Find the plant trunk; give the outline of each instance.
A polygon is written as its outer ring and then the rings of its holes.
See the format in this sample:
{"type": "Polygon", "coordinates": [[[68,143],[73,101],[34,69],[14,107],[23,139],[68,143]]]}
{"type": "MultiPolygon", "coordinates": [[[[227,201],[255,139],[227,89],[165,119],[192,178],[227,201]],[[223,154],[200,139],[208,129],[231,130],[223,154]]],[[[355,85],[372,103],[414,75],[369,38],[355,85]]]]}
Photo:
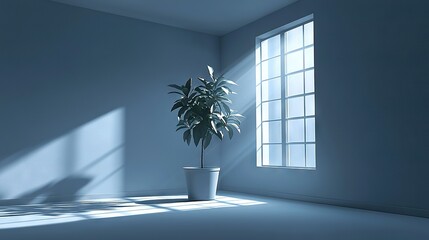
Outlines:
{"type": "Polygon", "coordinates": [[[201,160],[200,164],[201,168],[204,168],[204,138],[202,139],[201,148],[201,158],[200,162],[201,160]]]}

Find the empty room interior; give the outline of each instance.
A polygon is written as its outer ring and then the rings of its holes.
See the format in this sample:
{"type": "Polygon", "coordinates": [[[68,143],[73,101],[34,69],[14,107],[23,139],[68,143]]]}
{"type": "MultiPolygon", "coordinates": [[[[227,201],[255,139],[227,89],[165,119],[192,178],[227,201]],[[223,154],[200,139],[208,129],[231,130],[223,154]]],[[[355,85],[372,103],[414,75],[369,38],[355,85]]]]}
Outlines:
{"type": "Polygon", "coordinates": [[[0,0],[0,240],[31,239],[353,239],[429,239],[429,77],[429,2],[421,0],[75,0],[0,0]]]}

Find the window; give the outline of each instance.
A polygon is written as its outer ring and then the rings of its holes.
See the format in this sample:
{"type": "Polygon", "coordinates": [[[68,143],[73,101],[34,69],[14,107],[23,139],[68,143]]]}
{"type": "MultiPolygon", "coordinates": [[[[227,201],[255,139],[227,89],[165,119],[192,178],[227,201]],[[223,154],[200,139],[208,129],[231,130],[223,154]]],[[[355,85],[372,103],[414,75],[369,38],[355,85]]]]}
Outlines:
{"type": "Polygon", "coordinates": [[[312,16],[308,16],[302,19],[260,36],[256,40],[256,108],[257,166],[264,166],[298,168],[315,169],[316,165],[315,108],[314,57],[313,22],[312,16]]]}

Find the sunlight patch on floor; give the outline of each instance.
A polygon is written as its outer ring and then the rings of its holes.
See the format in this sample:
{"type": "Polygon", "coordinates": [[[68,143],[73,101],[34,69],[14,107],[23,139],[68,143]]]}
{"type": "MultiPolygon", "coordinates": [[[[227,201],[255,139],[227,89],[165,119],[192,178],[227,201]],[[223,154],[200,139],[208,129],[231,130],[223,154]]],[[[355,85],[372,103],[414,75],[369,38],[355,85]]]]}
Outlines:
{"type": "Polygon", "coordinates": [[[66,203],[34,204],[28,205],[4,206],[0,207],[0,229],[4,229],[39,226],[72,222],[94,219],[98,219],[133,216],[174,211],[182,211],[212,209],[234,207],[240,207],[265,204],[264,202],[225,196],[217,196],[215,200],[209,201],[188,201],[187,195],[176,195],[174,196],[158,196],[136,197],[84,200],[74,202],[66,203]]]}

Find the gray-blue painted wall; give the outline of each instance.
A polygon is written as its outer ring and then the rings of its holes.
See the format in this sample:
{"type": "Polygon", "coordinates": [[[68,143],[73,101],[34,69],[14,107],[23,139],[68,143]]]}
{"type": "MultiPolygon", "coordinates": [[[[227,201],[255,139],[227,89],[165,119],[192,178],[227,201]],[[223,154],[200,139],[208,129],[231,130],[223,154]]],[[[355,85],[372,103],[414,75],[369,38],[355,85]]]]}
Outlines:
{"type": "Polygon", "coordinates": [[[233,139],[232,144],[223,143],[221,148],[222,168],[220,185],[222,189],[254,193],[387,211],[429,216],[429,161],[428,157],[429,89],[429,18],[427,1],[387,1],[302,0],[237,30],[221,38],[221,59],[222,69],[229,78],[239,81],[238,96],[234,99],[239,111],[244,112],[246,119],[242,125],[242,134],[233,139]],[[316,171],[256,167],[255,138],[255,76],[254,37],[310,14],[314,14],[315,38],[316,114],[317,167],[316,171]]]}
{"type": "Polygon", "coordinates": [[[413,214],[425,215],[429,209],[427,144],[429,96],[426,70],[429,66],[429,25],[426,1],[343,1],[337,0],[317,1],[303,0],[222,37],[221,41],[216,37],[45,1],[2,0],[0,7],[0,199],[19,199],[23,202],[72,199],[86,197],[184,192],[184,179],[181,166],[198,164],[198,151],[183,144],[180,135],[174,132],[175,118],[169,110],[173,97],[166,95],[168,83],[180,83],[189,77],[205,74],[205,65],[210,64],[218,70],[221,61],[223,73],[239,83],[238,94],[234,99],[235,107],[246,116],[241,135],[236,135],[232,142],[210,147],[209,165],[217,165],[222,158],[220,189],[239,191],[413,214]],[[256,36],[312,13],[315,21],[316,108],[317,120],[317,171],[256,168],[255,137],[254,45],[256,36]]]}
{"type": "MultiPolygon", "coordinates": [[[[219,38],[212,36],[118,16],[98,12],[47,1],[21,0],[1,0],[0,5],[0,199],[19,199],[23,202],[37,202],[55,200],[70,200],[83,197],[90,197],[185,192],[185,179],[181,167],[186,166],[198,166],[198,150],[183,143],[181,134],[175,133],[176,116],[170,110],[174,97],[167,94],[169,83],[182,83],[190,77],[205,75],[207,63],[219,69],[219,38]]],[[[214,145],[209,151],[208,164],[219,165],[217,158],[209,157],[218,151],[214,145]]]]}

